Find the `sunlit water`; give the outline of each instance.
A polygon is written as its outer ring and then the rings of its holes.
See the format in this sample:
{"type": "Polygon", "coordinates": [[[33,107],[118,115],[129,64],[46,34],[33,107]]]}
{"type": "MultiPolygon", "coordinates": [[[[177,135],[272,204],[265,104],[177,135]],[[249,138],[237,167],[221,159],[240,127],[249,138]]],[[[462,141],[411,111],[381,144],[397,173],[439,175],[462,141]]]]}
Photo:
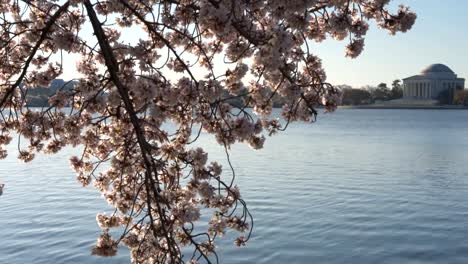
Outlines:
{"type": "MultiPolygon", "coordinates": [[[[247,247],[240,249],[234,246],[230,237],[222,240],[218,249],[222,263],[464,263],[468,263],[468,111],[394,110],[341,110],[333,114],[320,115],[317,124],[295,124],[286,132],[267,140],[265,148],[258,152],[244,146],[233,147],[231,154],[237,175],[237,181],[255,219],[254,235],[247,247]]],[[[125,251],[115,258],[98,258],[90,255],[90,250],[100,230],[95,222],[95,213],[110,209],[93,188],[84,189],[79,186],[68,164],[68,158],[74,151],[70,149],[53,156],[40,157],[30,164],[18,163],[13,156],[0,161],[0,180],[7,184],[0,200],[0,263],[128,263],[128,255],[125,251]]],[[[210,137],[203,135],[199,143],[211,153],[210,159],[225,160],[222,150],[214,144],[210,137]]]]}

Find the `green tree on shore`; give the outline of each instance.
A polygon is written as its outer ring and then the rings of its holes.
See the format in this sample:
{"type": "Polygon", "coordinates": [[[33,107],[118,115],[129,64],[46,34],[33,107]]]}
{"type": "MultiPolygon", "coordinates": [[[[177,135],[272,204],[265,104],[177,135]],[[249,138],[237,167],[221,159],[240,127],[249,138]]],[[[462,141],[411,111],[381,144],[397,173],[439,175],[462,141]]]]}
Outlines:
{"type": "Polygon", "coordinates": [[[401,80],[397,79],[392,82],[391,97],[391,99],[398,99],[403,97],[403,88],[401,84],[401,80]]]}

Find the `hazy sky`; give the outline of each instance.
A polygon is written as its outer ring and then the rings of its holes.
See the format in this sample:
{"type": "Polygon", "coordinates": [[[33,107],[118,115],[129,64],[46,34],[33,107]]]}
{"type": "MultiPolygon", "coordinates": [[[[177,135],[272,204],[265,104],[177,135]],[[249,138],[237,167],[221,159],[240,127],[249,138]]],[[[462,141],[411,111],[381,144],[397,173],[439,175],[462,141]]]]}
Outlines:
{"type": "Polygon", "coordinates": [[[392,36],[375,26],[371,27],[367,35],[365,48],[361,56],[355,59],[344,58],[344,47],[347,42],[339,42],[332,40],[328,40],[315,46],[315,53],[322,58],[329,81],[334,84],[348,84],[356,87],[369,84],[374,86],[383,81],[390,84],[392,80],[404,78],[418,73],[426,66],[433,63],[443,63],[450,67],[459,77],[468,78],[468,0],[393,0],[394,4],[403,4],[408,5],[417,13],[418,17],[414,26],[409,32],[392,36]]]}
{"type": "MultiPolygon", "coordinates": [[[[349,59],[344,56],[345,52],[346,41],[337,41],[330,39],[318,44],[313,44],[313,52],[322,59],[330,84],[347,84],[357,87],[365,85],[376,85],[382,82],[389,84],[396,79],[400,79],[417,74],[425,67],[434,63],[442,63],[447,65],[460,77],[468,79],[468,0],[392,0],[392,8],[396,9],[399,4],[409,5],[412,10],[416,12],[418,17],[414,26],[409,32],[392,36],[372,23],[366,38],[365,48],[361,56],[355,59],[349,59]]],[[[74,67],[65,67],[62,78],[69,79],[77,77],[77,73],[74,67]]],[[[71,64],[75,64],[76,58],[72,56],[66,56],[66,60],[71,64]]],[[[138,40],[138,34],[134,33],[131,39],[138,40]]]]}

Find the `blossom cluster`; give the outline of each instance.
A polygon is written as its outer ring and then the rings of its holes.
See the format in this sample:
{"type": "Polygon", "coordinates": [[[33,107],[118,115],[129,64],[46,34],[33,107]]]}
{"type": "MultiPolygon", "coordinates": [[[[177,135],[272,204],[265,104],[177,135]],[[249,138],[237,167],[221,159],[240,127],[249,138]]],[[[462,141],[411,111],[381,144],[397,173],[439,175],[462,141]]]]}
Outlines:
{"type": "Polygon", "coordinates": [[[237,234],[233,241],[238,246],[246,245],[251,235],[253,219],[234,179],[235,174],[230,162],[223,166],[209,156],[205,149],[193,145],[202,133],[210,134],[229,153],[230,146],[236,143],[246,143],[254,149],[262,149],[267,137],[285,129],[292,121],[314,121],[320,106],[332,112],[340,102],[341,92],[326,81],[326,75],[320,59],[312,53],[310,42],[320,42],[329,37],[339,40],[349,40],[345,55],[355,59],[363,50],[370,19],[392,34],[409,31],[417,16],[403,5],[394,14],[387,9],[390,0],[267,0],[263,1],[241,0],[102,0],[72,0],[68,1],[34,0],[28,1],[0,0],[0,11],[4,17],[0,22],[0,160],[8,156],[4,146],[10,143],[13,132],[21,137],[18,158],[28,163],[39,153],[53,154],[68,146],[81,146],[82,151],[69,160],[81,186],[94,186],[114,209],[114,214],[98,214],[96,220],[102,232],[92,250],[94,255],[109,256],[116,255],[120,244],[130,248],[132,263],[211,263],[217,260],[215,240],[232,230],[237,234]],[[27,107],[28,93],[39,87],[46,87],[68,67],[76,67],[77,78],[59,89],[49,99],[47,108],[35,109],[27,107]],[[274,102],[282,102],[281,120],[271,116],[274,102]],[[74,66],[62,59],[64,53],[73,54],[80,59],[74,66]],[[139,33],[137,40],[124,37],[132,29],[139,33]],[[201,232],[197,223],[208,218],[207,229],[201,232]],[[121,230],[121,237],[112,237],[112,230],[121,230]],[[181,254],[186,249],[194,251],[189,255],[181,254]],[[231,102],[240,99],[240,105],[231,102]]]}

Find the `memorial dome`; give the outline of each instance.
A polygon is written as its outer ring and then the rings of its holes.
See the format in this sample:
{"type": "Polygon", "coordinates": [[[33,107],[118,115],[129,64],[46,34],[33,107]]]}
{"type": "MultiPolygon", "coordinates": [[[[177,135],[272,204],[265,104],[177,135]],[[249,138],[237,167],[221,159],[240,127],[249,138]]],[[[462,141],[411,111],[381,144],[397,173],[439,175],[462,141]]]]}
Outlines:
{"type": "Polygon", "coordinates": [[[424,75],[431,73],[447,73],[454,74],[454,72],[447,66],[443,64],[433,64],[423,69],[421,73],[424,75]]]}

